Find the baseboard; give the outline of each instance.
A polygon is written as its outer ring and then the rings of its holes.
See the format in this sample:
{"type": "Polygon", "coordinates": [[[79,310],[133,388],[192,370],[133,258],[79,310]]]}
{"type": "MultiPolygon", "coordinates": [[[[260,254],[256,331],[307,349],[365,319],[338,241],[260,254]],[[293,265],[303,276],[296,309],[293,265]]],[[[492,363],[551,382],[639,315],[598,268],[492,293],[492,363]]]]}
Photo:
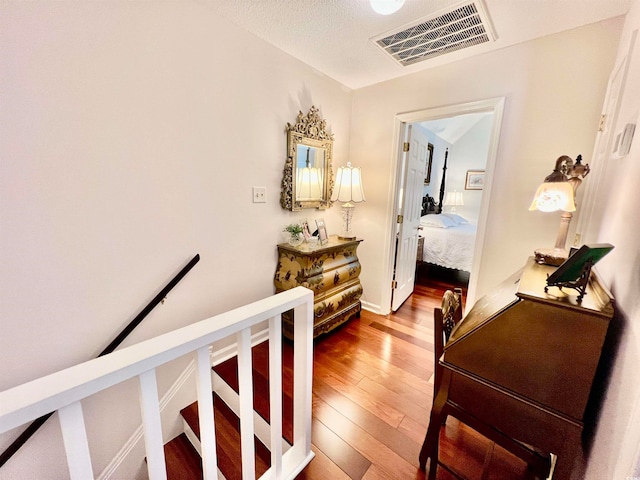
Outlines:
{"type": "Polygon", "coordinates": [[[380,306],[369,302],[364,301],[361,299],[362,308],[373,313],[377,314],[381,314],[380,311],[380,306]]]}

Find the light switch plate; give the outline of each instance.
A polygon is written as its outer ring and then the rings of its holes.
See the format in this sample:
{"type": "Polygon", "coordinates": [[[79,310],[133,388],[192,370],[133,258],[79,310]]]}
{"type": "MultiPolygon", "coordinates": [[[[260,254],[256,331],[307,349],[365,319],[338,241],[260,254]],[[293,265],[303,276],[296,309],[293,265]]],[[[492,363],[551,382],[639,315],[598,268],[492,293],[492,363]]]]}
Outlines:
{"type": "Polygon", "coordinates": [[[625,156],[629,153],[635,130],[635,124],[626,124],[622,131],[617,135],[615,141],[613,149],[613,154],[614,158],[621,158],[625,156]]]}
{"type": "Polygon", "coordinates": [[[253,203],[266,203],[266,187],[254,186],[252,189],[253,199],[253,203]]]}

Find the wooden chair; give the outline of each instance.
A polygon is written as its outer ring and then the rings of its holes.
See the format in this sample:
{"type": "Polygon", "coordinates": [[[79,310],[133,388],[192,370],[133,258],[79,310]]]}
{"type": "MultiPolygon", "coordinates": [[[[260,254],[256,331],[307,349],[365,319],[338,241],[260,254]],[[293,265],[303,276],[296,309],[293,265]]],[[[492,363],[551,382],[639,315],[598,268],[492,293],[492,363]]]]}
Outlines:
{"type": "MultiPolygon", "coordinates": [[[[425,471],[427,460],[430,460],[428,480],[435,480],[438,464],[457,477],[451,469],[438,461],[438,445],[440,429],[445,424],[447,416],[452,416],[493,442],[520,458],[527,463],[529,472],[534,479],[547,479],[551,468],[551,456],[505,435],[500,431],[476,418],[455,404],[447,402],[442,409],[440,415],[435,418],[432,410],[429,427],[419,457],[419,464],[421,469],[425,471]]],[[[462,318],[462,289],[456,288],[453,292],[449,290],[444,293],[441,308],[434,309],[434,352],[435,356],[434,379],[434,403],[440,389],[442,378],[442,366],[438,363],[444,352],[444,346],[449,339],[452,331],[462,318]]],[[[487,454],[491,454],[492,447],[487,454]]]]}

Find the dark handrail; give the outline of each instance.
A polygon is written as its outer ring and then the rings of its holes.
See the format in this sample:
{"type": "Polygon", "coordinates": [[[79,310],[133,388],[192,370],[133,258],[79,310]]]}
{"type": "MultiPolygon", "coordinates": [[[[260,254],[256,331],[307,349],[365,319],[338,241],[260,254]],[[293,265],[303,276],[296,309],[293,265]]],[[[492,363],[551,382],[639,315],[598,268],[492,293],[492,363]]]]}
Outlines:
{"type": "MultiPolygon", "coordinates": [[[[197,253],[189,262],[149,303],[123,330],[98,356],[99,357],[113,352],[125,339],[142,321],[167,295],[176,285],[193,267],[201,259],[197,253]]],[[[18,451],[55,412],[51,412],[33,421],[0,455],[0,468],[18,451]]]]}

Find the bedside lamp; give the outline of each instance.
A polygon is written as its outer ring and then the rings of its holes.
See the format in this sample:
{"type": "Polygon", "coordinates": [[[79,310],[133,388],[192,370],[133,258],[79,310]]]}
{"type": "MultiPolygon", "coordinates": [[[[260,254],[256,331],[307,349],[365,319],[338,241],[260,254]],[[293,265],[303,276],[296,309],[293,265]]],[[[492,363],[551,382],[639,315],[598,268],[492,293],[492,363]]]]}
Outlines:
{"type": "Polygon", "coordinates": [[[352,225],[353,212],[355,207],[352,203],[357,203],[365,201],[362,182],[361,169],[358,167],[352,167],[349,161],[346,167],[339,167],[336,174],[336,179],[332,196],[331,201],[347,202],[342,205],[343,231],[338,238],[351,240],[356,238],[351,229],[352,225]]]}
{"type": "Polygon", "coordinates": [[[454,192],[447,192],[444,200],[443,205],[447,206],[451,206],[450,213],[456,213],[456,206],[463,206],[464,204],[463,196],[463,192],[458,192],[454,190],[454,192]]]}
{"type": "Polygon", "coordinates": [[[590,171],[588,164],[582,165],[582,156],[578,155],[575,162],[569,157],[564,155],[557,159],[553,172],[545,178],[544,182],[538,188],[529,210],[539,210],[545,212],[553,212],[562,210],[560,225],[554,249],[539,249],[534,252],[537,264],[560,265],[568,258],[568,253],[565,248],[568,231],[573,214],[576,209],[575,200],[575,193],[584,178],[590,171]]]}

